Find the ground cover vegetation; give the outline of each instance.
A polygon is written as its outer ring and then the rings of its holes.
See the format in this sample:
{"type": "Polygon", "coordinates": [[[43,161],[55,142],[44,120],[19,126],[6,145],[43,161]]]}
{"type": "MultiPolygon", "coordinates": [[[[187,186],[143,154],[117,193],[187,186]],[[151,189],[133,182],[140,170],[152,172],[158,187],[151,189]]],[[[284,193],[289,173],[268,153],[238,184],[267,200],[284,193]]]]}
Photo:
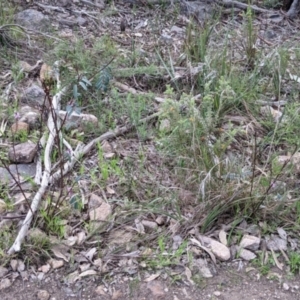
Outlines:
{"type": "MultiPolygon", "coordinates": [[[[64,259],[74,265],[79,252],[86,251],[84,256],[107,275],[113,267],[150,270],[170,268],[175,265],[185,265],[193,269],[193,259],[199,254],[189,240],[193,236],[210,234],[224,226],[230,226],[227,235],[228,245],[236,244],[240,238],[239,225],[243,222],[258,226],[263,236],[276,232],[277,228],[284,228],[292,238],[296,236],[300,226],[299,183],[299,131],[300,125],[299,78],[300,48],[296,38],[284,27],[289,38],[269,41],[266,28],[272,25],[264,24],[250,7],[237,15],[233,12],[225,15],[222,9],[216,11],[212,18],[200,24],[192,18],[182,19],[176,4],[171,11],[169,6],[158,5],[148,8],[151,13],[146,30],[138,32],[128,25],[125,32],[107,31],[99,36],[93,33],[86,35],[79,30],[69,38],[63,38],[54,32],[43,34],[32,33],[12,22],[17,8],[0,0],[0,23],[1,113],[0,128],[1,142],[0,159],[1,168],[10,169],[6,148],[28,140],[41,145],[39,152],[43,170],[47,170],[46,147],[40,139],[55,136],[49,157],[50,165],[47,184],[44,188],[38,207],[30,220],[29,233],[22,239],[19,252],[12,246],[39,187],[33,178],[21,178],[30,184],[30,192],[21,186],[15,176],[14,185],[2,184],[0,191],[2,220],[10,220],[0,226],[0,260],[2,265],[7,265],[13,257],[22,259],[28,264],[42,265],[59,252],[64,259]],[[14,132],[9,128],[17,120],[21,104],[20,91],[29,82],[38,78],[45,92],[45,106],[41,108],[39,126],[29,131],[14,132]],[[41,71],[28,75],[20,61],[36,64],[38,56],[57,73],[57,77],[39,78],[41,71]],[[91,114],[97,118],[97,123],[80,124],[68,119],[74,111],[79,114],[91,114]],[[160,34],[165,28],[174,26],[184,27],[183,35],[168,42],[169,36],[160,34]],[[55,124],[50,134],[47,119],[51,114],[55,124]],[[61,108],[67,113],[60,120],[54,113],[61,108]],[[60,102],[56,108],[52,98],[57,96],[60,102]],[[67,147],[64,139],[73,149],[81,148],[78,152],[67,147]],[[95,201],[103,208],[98,213],[95,201]]],[[[299,254],[292,249],[288,256],[287,268],[293,273],[300,272],[299,254]]],[[[259,256],[254,262],[264,275],[276,262],[270,258],[264,262],[259,256]]],[[[279,7],[282,3],[275,1],[259,1],[265,9],[279,7]]],[[[113,1],[106,11],[107,16],[118,16],[113,1]]],[[[175,281],[182,278],[175,272],[168,272],[175,281]]]]}

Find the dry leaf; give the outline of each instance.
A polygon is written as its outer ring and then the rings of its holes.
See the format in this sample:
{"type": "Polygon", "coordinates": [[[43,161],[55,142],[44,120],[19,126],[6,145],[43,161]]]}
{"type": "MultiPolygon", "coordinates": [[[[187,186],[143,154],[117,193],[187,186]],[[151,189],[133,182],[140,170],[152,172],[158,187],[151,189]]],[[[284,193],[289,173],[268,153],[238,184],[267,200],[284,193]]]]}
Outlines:
{"type": "Polygon", "coordinates": [[[55,245],[57,246],[53,246],[51,249],[54,254],[57,258],[60,258],[67,262],[69,261],[69,255],[66,250],[65,247],[61,247],[61,245],[55,245]],[[63,253],[64,251],[64,255],[63,253]]]}
{"type": "Polygon", "coordinates": [[[84,277],[93,275],[97,275],[97,272],[94,270],[88,270],[83,272],[78,276],[80,277],[84,277]]]}
{"type": "Polygon", "coordinates": [[[194,285],[194,283],[192,279],[191,280],[192,276],[192,273],[190,269],[186,267],[185,268],[185,274],[189,282],[193,285],[194,285]]]}
{"type": "Polygon", "coordinates": [[[281,270],[283,270],[283,264],[280,263],[277,258],[275,252],[271,249],[272,256],[274,260],[277,267],[281,270]]]}
{"type": "Polygon", "coordinates": [[[111,188],[108,186],[106,188],[108,194],[115,194],[115,191],[111,188]]]}
{"type": "Polygon", "coordinates": [[[149,276],[149,277],[144,280],[145,282],[149,282],[154,280],[160,276],[162,274],[158,273],[155,273],[157,274],[153,274],[149,276]]]}
{"type": "Polygon", "coordinates": [[[226,246],[228,245],[227,238],[227,234],[222,228],[219,233],[219,239],[222,244],[226,246]]]}

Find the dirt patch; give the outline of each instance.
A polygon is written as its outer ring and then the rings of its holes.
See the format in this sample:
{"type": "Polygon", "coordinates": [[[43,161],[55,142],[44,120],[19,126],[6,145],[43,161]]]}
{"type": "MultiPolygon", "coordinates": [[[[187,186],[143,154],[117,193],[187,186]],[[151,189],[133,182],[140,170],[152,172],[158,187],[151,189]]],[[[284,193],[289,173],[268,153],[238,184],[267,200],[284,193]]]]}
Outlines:
{"type": "Polygon", "coordinates": [[[12,286],[0,292],[1,300],[42,299],[48,299],[41,296],[42,292],[49,295],[49,299],[59,299],[63,300],[72,299],[76,300],[93,299],[164,299],[168,300],[185,299],[212,299],[235,300],[246,299],[250,300],[267,299],[271,299],[292,300],[300,298],[299,277],[285,278],[275,271],[269,279],[260,276],[256,271],[247,272],[239,272],[234,269],[226,267],[226,268],[219,270],[218,274],[212,278],[208,279],[201,278],[197,284],[182,281],[172,282],[168,279],[164,279],[162,275],[151,281],[147,282],[143,279],[124,275],[120,276],[116,274],[111,282],[106,281],[104,276],[98,276],[91,278],[82,279],[74,284],[65,283],[66,273],[61,271],[47,275],[41,282],[32,278],[26,281],[18,279],[14,282],[12,286]]]}

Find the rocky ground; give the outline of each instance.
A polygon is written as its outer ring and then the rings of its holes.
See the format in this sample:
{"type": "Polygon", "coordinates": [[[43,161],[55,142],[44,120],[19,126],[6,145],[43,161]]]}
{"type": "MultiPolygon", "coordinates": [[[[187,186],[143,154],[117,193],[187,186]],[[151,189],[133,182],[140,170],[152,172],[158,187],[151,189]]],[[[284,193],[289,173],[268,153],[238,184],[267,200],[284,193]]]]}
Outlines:
{"type": "MultiPolygon", "coordinates": [[[[199,227],[203,226],[201,205],[195,206],[201,190],[197,187],[196,192],[178,181],[164,163],[149,132],[140,132],[133,136],[125,136],[132,128],[121,127],[128,121],[126,116],[118,116],[114,122],[121,129],[117,133],[101,129],[102,136],[93,145],[101,142],[101,151],[85,151],[88,156],[82,163],[86,171],[96,168],[99,160],[110,167],[114,166],[115,173],[102,185],[94,182],[88,171],[84,180],[78,180],[79,168],[67,178],[68,188],[63,194],[76,212],[67,217],[56,227],[51,222],[51,242],[55,246],[49,247],[46,233],[37,227],[46,228],[44,221],[37,219],[34,227],[25,238],[24,251],[10,258],[3,255],[3,264],[0,268],[0,299],[16,299],[193,299],[300,299],[299,266],[298,256],[289,261],[286,253],[298,250],[299,240],[296,229],[284,229],[284,224],[275,225],[266,219],[253,224],[242,217],[237,221],[227,215],[219,219],[207,234],[199,234],[199,227]],[[168,205],[157,210],[156,199],[167,200],[173,190],[178,191],[179,207],[168,205]],[[124,196],[128,178],[134,178],[137,188],[124,196]],[[128,172],[124,181],[118,180],[119,165],[128,172]],[[78,194],[83,200],[84,213],[76,211],[78,194]],[[71,187],[75,180],[80,188],[78,193],[73,192],[71,187]],[[120,159],[118,167],[109,162],[116,157],[120,159]],[[165,240],[158,239],[165,235],[173,238],[164,245],[165,240]],[[58,240],[60,225],[64,226],[64,232],[58,240]],[[178,210],[182,214],[176,219],[178,210]]],[[[70,44],[77,41],[77,35],[85,38],[85,49],[107,33],[116,44],[116,56],[125,57],[132,55],[132,64],[136,60],[148,62],[155,59],[154,47],[159,46],[178,63],[173,74],[174,78],[188,80],[202,70],[200,66],[182,68],[181,53],[190,17],[194,17],[199,25],[215,16],[215,7],[208,1],[181,5],[175,13],[171,5],[168,11],[170,18],[163,20],[156,16],[162,12],[155,0],[150,8],[142,6],[140,1],[116,1],[110,4],[103,1],[29,1],[25,4],[20,1],[13,1],[19,5],[14,19],[18,24],[30,30],[40,29],[45,36],[70,39],[70,44]],[[133,54],[132,46],[141,47],[137,59],[133,54]]],[[[24,77],[13,90],[8,78],[19,75],[3,69],[1,74],[6,100],[19,99],[19,108],[8,121],[1,115],[1,136],[5,134],[6,121],[10,127],[10,131],[21,139],[22,143],[12,146],[10,141],[1,143],[7,150],[9,164],[0,168],[0,181],[14,191],[12,209],[4,200],[0,201],[2,252],[6,253],[13,241],[4,233],[12,228],[19,228],[28,210],[28,199],[32,197],[32,186],[25,177],[35,178],[38,168],[35,158],[40,150],[36,143],[26,140],[28,131],[38,133],[38,123],[44,112],[39,110],[47,97],[48,65],[42,61],[52,49],[50,42],[42,47],[38,42],[30,54],[23,53],[19,66],[24,77]]],[[[256,5],[252,10],[265,16],[264,23],[259,17],[254,21],[259,33],[257,45],[267,52],[296,33],[297,25],[277,11],[265,9],[259,10],[256,5]]],[[[152,91],[149,84],[154,75],[139,78],[139,74],[128,76],[126,85],[121,83],[124,66],[121,59],[120,70],[115,70],[113,86],[121,93],[143,94],[149,88],[151,93],[155,90],[154,105],[150,105],[155,118],[160,103],[164,102],[160,80],[171,80],[170,74],[162,74],[152,91]]],[[[103,114],[95,115],[95,111],[75,114],[68,118],[71,100],[57,115],[66,120],[65,127],[71,130],[75,141],[81,134],[75,131],[86,121],[94,130],[103,114]]],[[[224,17],[215,27],[215,32],[221,32],[227,26],[237,31],[229,37],[243,36],[239,29],[243,24],[238,14],[245,9],[237,5],[232,9],[225,8],[223,12],[225,16],[232,13],[237,15],[232,22],[224,17]]],[[[275,203],[288,193],[284,180],[277,180],[270,190],[275,203]]],[[[248,174],[233,181],[242,195],[244,181],[250,180],[248,174]]],[[[48,194],[54,199],[62,196],[54,189],[48,194]]],[[[238,123],[248,123],[248,116],[234,119],[238,123]]],[[[83,133],[86,143],[89,135],[97,134],[91,130],[83,133]]],[[[53,179],[61,170],[57,167],[51,174],[53,179]]],[[[236,174],[231,172],[224,181],[230,181],[236,174]]],[[[113,105],[106,97],[103,104],[113,105]]],[[[282,117],[277,110],[274,119],[282,117]]],[[[290,157],[281,155],[282,160],[287,161],[290,157]]],[[[214,48],[220,46],[216,37],[214,48]]],[[[61,51],[71,55],[66,47],[61,51]]],[[[265,215],[273,214],[266,209],[265,215]]],[[[295,216],[295,210],[291,210],[291,215],[295,216]]],[[[181,108],[184,115],[186,107],[181,108]]],[[[233,47],[239,47],[238,41],[233,47]]],[[[43,208],[48,206],[44,201],[43,208]]]]}
{"type": "Polygon", "coordinates": [[[135,276],[121,275],[116,274],[112,282],[108,282],[104,278],[82,279],[76,283],[71,285],[64,283],[66,272],[58,271],[48,275],[41,281],[31,278],[24,281],[17,279],[12,286],[0,292],[1,299],[5,300],[50,299],[62,299],[66,300],[71,299],[79,300],[98,299],[111,299],[115,300],[120,299],[143,299],[147,300],[156,299],[176,300],[185,299],[211,299],[234,300],[246,299],[253,300],[262,300],[271,299],[290,300],[299,299],[300,295],[299,277],[286,278],[275,270],[271,273],[268,278],[261,276],[254,270],[248,271],[248,273],[244,270],[238,271],[231,266],[217,267],[218,272],[212,278],[208,279],[200,278],[198,284],[193,284],[189,282],[172,282],[167,278],[161,278],[163,275],[152,280],[140,278],[135,276]]]}

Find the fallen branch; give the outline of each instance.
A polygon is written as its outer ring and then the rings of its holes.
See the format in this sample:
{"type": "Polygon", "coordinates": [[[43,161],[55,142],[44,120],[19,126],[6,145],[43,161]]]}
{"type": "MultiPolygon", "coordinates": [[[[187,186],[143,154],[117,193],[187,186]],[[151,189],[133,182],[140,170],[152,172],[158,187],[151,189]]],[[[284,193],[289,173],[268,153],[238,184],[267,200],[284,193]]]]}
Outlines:
{"type": "Polygon", "coordinates": [[[243,10],[247,10],[249,7],[253,12],[260,13],[270,13],[270,11],[265,9],[260,8],[255,5],[249,5],[245,3],[242,3],[238,1],[230,0],[217,0],[216,2],[221,5],[227,7],[235,7],[243,10]]]}
{"type": "Polygon", "coordinates": [[[49,114],[48,122],[47,123],[49,131],[49,134],[45,149],[44,162],[44,170],[41,185],[39,189],[35,195],[32,201],[31,206],[28,212],[20,230],[15,241],[11,247],[8,251],[8,254],[12,254],[20,251],[21,244],[28,232],[33,216],[38,209],[40,202],[42,198],[46,192],[49,185],[49,182],[51,170],[51,159],[50,159],[55,139],[57,135],[56,127],[54,122],[59,122],[59,117],[55,115],[58,110],[59,112],[60,102],[61,98],[66,89],[64,88],[60,90],[61,86],[58,69],[58,65],[56,63],[56,71],[55,73],[57,82],[57,86],[60,91],[53,97],[52,101],[52,105],[50,109],[52,109],[52,113],[49,114]]]}
{"type": "MultiPolygon", "coordinates": [[[[55,126],[55,122],[59,122],[59,117],[57,114],[61,97],[65,91],[65,89],[63,89],[53,97],[52,106],[53,113],[49,114],[48,125],[49,131],[49,135],[46,146],[44,158],[45,164],[45,169],[43,173],[41,185],[33,199],[30,210],[28,212],[20,230],[12,246],[8,251],[8,254],[12,254],[20,251],[22,243],[29,230],[32,219],[38,208],[41,200],[47,191],[48,187],[62,178],[69,172],[71,171],[74,166],[80,159],[82,157],[91,151],[99,142],[119,136],[133,129],[133,125],[119,128],[113,131],[110,131],[93,140],[86,145],[82,144],[78,144],[74,152],[72,152],[71,159],[67,162],[57,171],[51,176],[51,163],[50,156],[54,143],[55,138],[60,134],[55,128],[60,128],[55,126]]],[[[143,124],[159,116],[159,112],[157,112],[139,121],[138,124],[143,124]]],[[[58,87],[61,85],[57,79],[58,87]]],[[[64,145],[68,147],[68,145],[64,145]]]]}

